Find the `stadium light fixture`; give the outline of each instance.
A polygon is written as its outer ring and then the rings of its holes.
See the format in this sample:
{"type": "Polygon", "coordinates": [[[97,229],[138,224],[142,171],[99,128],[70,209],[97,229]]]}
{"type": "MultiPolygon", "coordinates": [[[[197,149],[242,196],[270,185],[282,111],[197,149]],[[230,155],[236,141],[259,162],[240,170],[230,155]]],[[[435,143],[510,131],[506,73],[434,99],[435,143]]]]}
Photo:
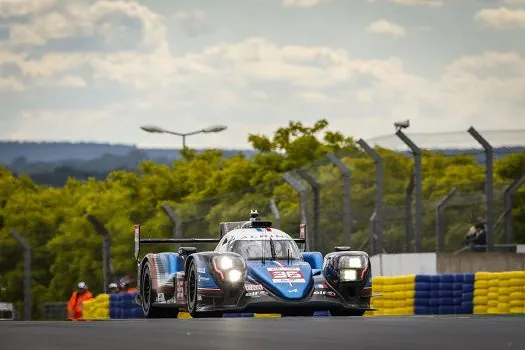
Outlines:
{"type": "Polygon", "coordinates": [[[186,147],[186,137],[189,136],[198,134],[203,133],[216,133],[221,132],[227,129],[227,126],[223,125],[214,125],[195,131],[185,133],[181,133],[168,130],[162,128],[157,126],[151,125],[141,126],[141,129],[147,132],[152,133],[165,133],[174,135],[182,137],[182,145],[184,150],[186,147]]]}
{"type": "Polygon", "coordinates": [[[223,125],[215,125],[208,127],[202,130],[202,132],[207,133],[217,133],[223,131],[227,129],[227,126],[223,125]]]}
{"type": "Polygon", "coordinates": [[[159,127],[151,125],[146,125],[148,126],[142,126],[141,129],[147,132],[154,133],[164,133],[165,131],[165,130],[159,127]]]}

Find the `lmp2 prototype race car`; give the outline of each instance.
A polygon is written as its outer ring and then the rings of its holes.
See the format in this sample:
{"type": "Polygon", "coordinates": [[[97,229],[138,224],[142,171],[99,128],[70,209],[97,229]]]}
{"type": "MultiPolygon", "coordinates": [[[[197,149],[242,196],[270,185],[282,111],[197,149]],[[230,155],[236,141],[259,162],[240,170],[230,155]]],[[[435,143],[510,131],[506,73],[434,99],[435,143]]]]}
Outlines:
{"type": "Polygon", "coordinates": [[[305,238],[293,239],[286,233],[273,227],[270,221],[261,221],[257,212],[252,209],[249,221],[221,223],[221,238],[179,238],[141,238],[140,225],[135,225],[135,258],[138,270],[138,290],[136,301],[143,308],[146,318],[176,318],[180,309],[186,309],[192,317],[220,317],[225,313],[270,313],[284,316],[313,316],[315,311],[330,311],[332,316],[361,316],[368,310],[375,310],[370,307],[371,289],[371,264],[367,253],[359,251],[351,251],[349,247],[335,247],[335,251],[324,256],[318,252],[301,252],[297,243],[306,244],[305,238]],[[148,253],[140,260],[140,245],[148,243],[218,243],[214,251],[197,252],[196,247],[180,247],[177,252],[148,253]]]}

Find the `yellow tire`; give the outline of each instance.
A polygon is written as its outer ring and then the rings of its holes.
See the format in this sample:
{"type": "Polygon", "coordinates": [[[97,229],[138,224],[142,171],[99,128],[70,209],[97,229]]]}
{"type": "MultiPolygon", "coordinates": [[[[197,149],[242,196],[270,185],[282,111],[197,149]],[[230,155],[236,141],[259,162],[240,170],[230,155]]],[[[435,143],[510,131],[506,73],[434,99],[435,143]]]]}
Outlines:
{"type": "Polygon", "coordinates": [[[476,283],[478,281],[487,280],[491,278],[491,273],[489,272],[477,272],[475,275],[475,279],[476,283]]]}
{"type": "Polygon", "coordinates": [[[482,288],[478,289],[474,289],[474,295],[475,297],[480,296],[487,296],[489,291],[487,291],[489,290],[485,288],[482,288]]]}
{"type": "Polygon", "coordinates": [[[474,314],[487,314],[487,310],[488,310],[487,306],[474,306],[473,311],[474,314]]]}
{"type": "Polygon", "coordinates": [[[475,296],[473,300],[474,305],[485,305],[485,307],[488,303],[488,299],[489,300],[487,296],[475,296]]]}
{"type": "Polygon", "coordinates": [[[476,280],[474,284],[474,288],[475,290],[480,289],[487,289],[489,286],[488,280],[476,280]]]}

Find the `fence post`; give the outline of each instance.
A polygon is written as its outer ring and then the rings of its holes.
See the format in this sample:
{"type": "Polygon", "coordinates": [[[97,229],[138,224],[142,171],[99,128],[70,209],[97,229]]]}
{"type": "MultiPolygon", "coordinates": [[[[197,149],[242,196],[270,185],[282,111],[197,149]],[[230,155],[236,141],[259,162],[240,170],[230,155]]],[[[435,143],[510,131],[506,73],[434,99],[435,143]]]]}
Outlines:
{"type": "Polygon", "coordinates": [[[307,192],[307,188],[302,184],[289,172],[282,174],[285,181],[299,194],[300,198],[300,223],[305,225],[305,251],[309,251],[312,245],[312,238],[310,237],[307,216],[307,207],[308,203],[307,192]]]}
{"type": "Polygon", "coordinates": [[[445,208],[455,195],[456,196],[459,192],[455,187],[436,205],[436,253],[444,252],[444,243],[445,233],[443,219],[443,212],[445,208]]]}
{"type": "Polygon", "coordinates": [[[280,213],[277,207],[276,203],[274,199],[271,199],[270,202],[270,209],[274,218],[274,226],[275,228],[280,229],[280,213]]]}
{"type": "Polygon", "coordinates": [[[32,277],[31,266],[31,248],[25,239],[16,232],[12,230],[11,234],[16,241],[21,245],[24,250],[24,320],[31,320],[32,302],[32,292],[31,281],[32,277]]]}
{"type": "Polygon", "coordinates": [[[382,251],[377,249],[378,242],[378,238],[376,233],[377,231],[377,227],[376,229],[377,223],[377,215],[376,211],[374,211],[370,218],[371,231],[370,238],[370,247],[372,254],[376,254],[378,251],[380,255],[382,251]]]}
{"type": "Polygon", "coordinates": [[[163,204],[161,207],[165,213],[170,219],[174,225],[173,232],[174,239],[175,238],[183,238],[183,225],[182,221],[173,208],[167,204],[163,204]]]}
{"type": "Polygon", "coordinates": [[[320,226],[320,186],[318,182],[310,175],[303,169],[298,169],[297,174],[308,183],[312,190],[314,203],[313,206],[313,223],[312,236],[312,248],[318,250],[322,250],[323,246],[323,238],[320,234],[319,230],[320,226]]]}
{"type": "Polygon", "coordinates": [[[415,185],[414,182],[414,176],[413,173],[406,188],[405,201],[405,220],[406,236],[405,249],[407,253],[411,251],[411,242],[413,235],[413,231],[412,208],[412,197],[415,185]]]}
{"type": "Polygon", "coordinates": [[[525,181],[525,174],[524,174],[505,189],[504,194],[505,225],[506,243],[508,244],[512,244],[514,240],[512,222],[513,224],[512,217],[512,196],[519,188],[525,181]]]}
{"type": "Polygon", "coordinates": [[[414,168],[415,202],[415,239],[416,251],[418,254],[421,250],[422,220],[423,202],[422,201],[422,156],[420,148],[411,140],[399,129],[396,134],[410,149],[412,151],[414,159],[414,168]]]}
{"type": "MultiPolygon", "coordinates": [[[[375,183],[376,187],[375,200],[375,209],[374,213],[375,225],[375,234],[377,237],[377,242],[374,246],[380,253],[383,249],[383,181],[383,164],[382,159],[377,152],[370,147],[363,139],[359,139],[357,142],[364,150],[367,154],[373,158],[375,163],[375,183]]],[[[372,251],[372,255],[376,254],[376,250],[372,251]]],[[[370,239],[375,239],[372,235],[370,239]]]]}
{"type": "Polygon", "coordinates": [[[348,246],[351,246],[352,219],[351,194],[351,170],[332,153],[328,153],[327,156],[330,161],[335,165],[342,174],[343,180],[343,234],[344,239],[346,238],[348,246]]]}
{"type": "Polygon", "coordinates": [[[486,249],[487,252],[493,251],[494,241],[493,207],[493,146],[472,127],[470,127],[467,132],[484,148],[485,154],[485,184],[486,206],[486,224],[487,228],[486,249]]]}
{"type": "Polygon", "coordinates": [[[93,226],[98,233],[102,235],[103,239],[103,265],[104,293],[108,292],[107,287],[108,289],[109,282],[112,278],[111,273],[111,265],[110,261],[111,251],[110,235],[108,231],[105,227],[97,218],[90,214],[86,216],[88,220],[93,226]]]}

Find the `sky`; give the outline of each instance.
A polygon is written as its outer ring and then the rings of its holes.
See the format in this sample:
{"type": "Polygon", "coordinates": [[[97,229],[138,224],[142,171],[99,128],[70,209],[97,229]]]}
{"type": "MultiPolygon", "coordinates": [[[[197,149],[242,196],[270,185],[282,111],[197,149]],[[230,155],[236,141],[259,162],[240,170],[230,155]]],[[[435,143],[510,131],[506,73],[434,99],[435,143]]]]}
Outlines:
{"type": "Polygon", "coordinates": [[[220,124],[228,126],[222,133],[194,135],[187,139],[188,147],[249,148],[248,137],[250,133],[269,135],[292,120],[309,125],[322,118],[328,119],[330,130],[365,139],[394,132],[393,122],[410,119],[408,133],[436,133],[467,130],[472,125],[478,130],[525,129],[525,0],[123,0],[0,0],[0,140],[67,140],[135,144],[141,147],[179,147],[182,141],[176,135],[144,133],[139,126],[154,125],[177,132],[189,132],[220,124]]]}

